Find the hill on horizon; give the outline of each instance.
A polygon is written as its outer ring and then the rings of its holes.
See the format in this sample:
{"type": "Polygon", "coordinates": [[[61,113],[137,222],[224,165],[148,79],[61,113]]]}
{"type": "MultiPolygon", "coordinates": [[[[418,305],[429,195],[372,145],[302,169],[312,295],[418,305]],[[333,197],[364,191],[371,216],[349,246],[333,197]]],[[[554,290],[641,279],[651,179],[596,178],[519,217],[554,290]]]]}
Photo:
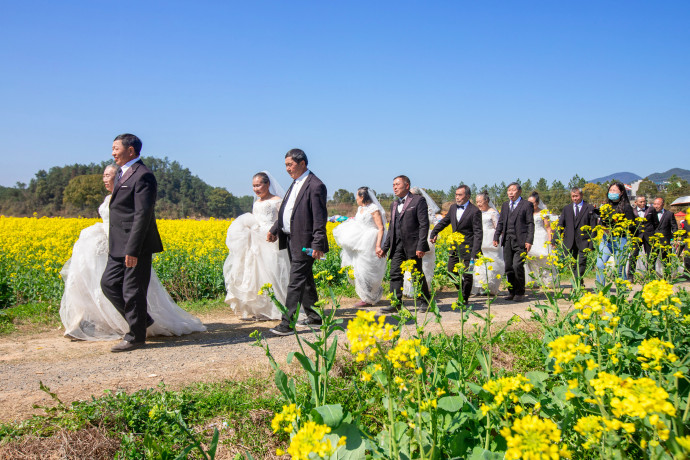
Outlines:
{"type": "Polygon", "coordinates": [[[663,182],[673,175],[690,182],[690,170],[679,168],[672,168],[665,172],[661,173],[655,173],[647,176],[648,179],[656,183],[659,182],[663,182]]]}
{"type": "Polygon", "coordinates": [[[589,180],[587,182],[596,183],[605,183],[615,179],[624,183],[629,184],[634,181],[642,179],[642,177],[634,173],[628,172],[619,172],[606,176],[589,180]]]}

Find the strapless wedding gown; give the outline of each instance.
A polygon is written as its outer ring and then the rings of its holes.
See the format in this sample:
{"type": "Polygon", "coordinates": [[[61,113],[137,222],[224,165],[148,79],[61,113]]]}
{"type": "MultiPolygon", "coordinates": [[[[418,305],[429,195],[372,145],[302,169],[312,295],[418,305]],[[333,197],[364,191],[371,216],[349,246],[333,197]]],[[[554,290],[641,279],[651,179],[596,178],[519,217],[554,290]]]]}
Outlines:
{"type": "Polygon", "coordinates": [[[532,247],[528,254],[529,257],[534,257],[534,259],[525,261],[525,278],[527,283],[534,282],[546,287],[552,286],[554,274],[554,267],[549,264],[548,257],[551,253],[551,246],[548,242],[548,233],[544,223],[543,219],[539,213],[534,213],[534,237],[532,247]]]}
{"type": "Polygon", "coordinates": [[[373,213],[380,210],[374,203],[359,207],[356,216],[334,228],[333,235],[337,243],[341,248],[341,267],[352,266],[354,273],[354,283],[357,294],[363,302],[374,304],[379,301],[383,292],[382,282],[387,266],[386,258],[379,258],[376,254],[376,245],[378,233],[378,229],[373,219],[373,213]]]}
{"type": "Polygon", "coordinates": [[[491,295],[497,295],[500,289],[500,280],[496,275],[503,275],[505,268],[501,246],[493,247],[493,240],[497,223],[499,218],[499,214],[495,209],[491,208],[482,212],[482,219],[483,237],[481,247],[481,254],[494,260],[486,266],[475,266],[474,271],[474,279],[472,293],[476,295],[485,293],[484,285],[488,285],[491,295]],[[492,270],[488,270],[488,266],[492,267],[492,270]]]}
{"type": "MultiPolygon", "coordinates": [[[[122,338],[129,330],[127,322],[104,295],[100,285],[101,278],[106,266],[108,254],[109,205],[111,196],[108,194],[98,211],[103,221],[82,230],[73,248],[71,259],[66,262],[60,273],[66,286],[61,300],[60,315],[65,331],[65,335],[84,340],[113,340],[122,338]]],[[[200,320],[183,310],[174,302],[161,283],[153,269],[148,290],[148,312],[155,322],[147,330],[147,336],[164,335],[180,335],[207,330],[200,320]]]]}
{"type": "Polygon", "coordinates": [[[264,295],[259,296],[258,292],[264,284],[271,283],[277,299],[284,305],[289,281],[290,265],[287,250],[278,250],[278,243],[266,241],[268,232],[278,217],[278,213],[282,200],[277,197],[267,200],[254,202],[252,213],[243,214],[233,221],[228,229],[226,243],[229,250],[229,254],[224,264],[224,275],[227,294],[225,301],[238,314],[245,318],[254,318],[264,320],[276,320],[282,318],[281,314],[270,298],[264,295]]]}

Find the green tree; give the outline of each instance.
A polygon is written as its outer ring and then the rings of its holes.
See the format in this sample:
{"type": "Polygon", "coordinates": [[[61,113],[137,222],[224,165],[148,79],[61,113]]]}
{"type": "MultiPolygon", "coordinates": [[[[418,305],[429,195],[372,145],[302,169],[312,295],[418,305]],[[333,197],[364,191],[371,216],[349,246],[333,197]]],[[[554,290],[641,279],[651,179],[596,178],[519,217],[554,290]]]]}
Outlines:
{"type": "Polygon", "coordinates": [[[102,174],[90,174],[77,176],[71,179],[63,192],[63,206],[70,207],[78,211],[96,211],[98,207],[102,202],[107,192],[103,184],[102,174]]]}
{"type": "Polygon", "coordinates": [[[644,178],[640,183],[637,190],[637,196],[645,196],[648,201],[653,199],[660,194],[657,185],[653,182],[647,178],[644,178]]]}
{"type": "Polygon", "coordinates": [[[344,189],[339,189],[334,192],[332,202],[334,204],[355,204],[355,197],[353,193],[348,191],[344,189]]]}
{"type": "Polygon", "coordinates": [[[549,191],[549,188],[548,183],[546,179],[542,177],[537,182],[534,187],[535,190],[541,194],[544,194],[549,191]]]}
{"type": "Polygon", "coordinates": [[[673,201],[682,196],[690,195],[690,184],[685,180],[679,177],[674,174],[666,181],[666,194],[665,198],[667,205],[670,205],[673,201]]]}
{"type": "Polygon", "coordinates": [[[585,186],[586,182],[587,183],[585,179],[576,174],[569,180],[568,185],[568,190],[569,190],[575,187],[581,188],[585,186]]]}
{"type": "Polygon", "coordinates": [[[223,188],[217,187],[212,189],[208,195],[208,209],[211,217],[222,218],[230,218],[234,216],[234,210],[235,200],[232,194],[223,188]]]}

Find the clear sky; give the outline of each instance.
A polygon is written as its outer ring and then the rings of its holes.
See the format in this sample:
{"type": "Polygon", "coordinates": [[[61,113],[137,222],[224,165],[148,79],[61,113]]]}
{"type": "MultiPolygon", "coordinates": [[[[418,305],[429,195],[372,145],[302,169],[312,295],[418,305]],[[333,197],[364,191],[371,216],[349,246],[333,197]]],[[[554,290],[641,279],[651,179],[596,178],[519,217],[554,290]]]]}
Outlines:
{"type": "Polygon", "coordinates": [[[175,159],[211,185],[222,186],[237,195],[251,194],[251,175],[267,168],[287,187],[289,180],[283,165],[284,152],[295,146],[306,150],[312,170],[325,182],[330,192],[367,185],[389,193],[394,175],[409,174],[414,185],[443,190],[460,182],[481,184],[541,177],[566,181],[576,173],[589,179],[624,170],[644,175],[690,164],[690,1],[299,1],[39,1],[4,2],[0,19],[0,131],[3,141],[0,186],[29,181],[38,170],[64,164],[98,162],[109,158],[113,137],[122,132],[133,132],[144,140],[143,154],[175,159]]]}

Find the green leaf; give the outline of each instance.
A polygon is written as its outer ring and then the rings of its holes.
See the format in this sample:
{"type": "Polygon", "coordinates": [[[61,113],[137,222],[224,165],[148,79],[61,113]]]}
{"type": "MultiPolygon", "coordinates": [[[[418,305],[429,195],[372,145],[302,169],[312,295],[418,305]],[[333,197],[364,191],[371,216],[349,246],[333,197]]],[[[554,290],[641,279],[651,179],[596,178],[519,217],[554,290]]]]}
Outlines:
{"type": "Polygon", "coordinates": [[[275,381],[276,385],[285,398],[291,402],[296,402],[296,395],[295,391],[294,382],[292,379],[288,379],[287,375],[281,370],[276,370],[275,381]]]}
{"type": "Polygon", "coordinates": [[[337,350],[337,344],[338,336],[334,336],[334,338],[331,345],[326,354],[326,366],[327,370],[331,369],[335,362],[335,358],[337,350]]]}
{"type": "Polygon", "coordinates": [[[479,446],[476,446],[473,450],[468,460],[502,460],[505,454],[505,453],[501,452],[497,453],[486,450],[479,446]]]}
{"type": "Polygon", "coordinates": [[[532,384],[542,383],[548,379],[549,375],[547,373],[539,371],[530,371],[525,374],[525,377],[529,379],[532,384]]]}
{"type": "Polygon", "coordinates": [[[342,406],[338,404],[315,407],[311,412],[312,416],[317,423],[328,425],[331,429],[336,429],[341,423],[344,417],[342,406]]]}
{"type": "Polygon", "coordinates": [[[365,443],[360,432],[359,428],[355,425],[347,423],[342,423],[339,427],[326,437],[331,439],[332,445],[335,446],[338,441],[340,436],[346,436],[346,444],[337,451],[335,456],[330,458],[349,460],[354,460],[363,459],[365,456],[365,443]]]}
{"type": "Polygon", "coordinates": [[[295,353],[294,356],[300,363],[305,371],[309,372],[312,375],[316,373],[316,367],[314,362],[308,357],[301,353],[295,353]]]}
{"type": "Polygon", "coordinates": [[[487,361],[482,349],[478,349],[476,353],[476,356],[481,366],[484,373],[484,376],[488,378],[489,376],[489,369],[487,361]]]}
{"type": "Polygon", "coordinates": [[[209,446],[208,453],[212,459],[215,458],[215,454],[216,452],[219,439],[219,432],[217,428],[214,428],[214,431],[213,436],[211,442],[209,446]]]}
{"type": "Polygon", "coordinates": [[[459,411],[462,407],[465,401],[464,396],[446,396],[439,399],[437,403],[438,408],[452,413],[459,411]]]}
{"type": "Polygon", "coordinates": [[[459,385],[460,375],[460,364],[456,360],[452,359],[446,364],[445,374],[447,378],[457,385],[459,385]]]}

